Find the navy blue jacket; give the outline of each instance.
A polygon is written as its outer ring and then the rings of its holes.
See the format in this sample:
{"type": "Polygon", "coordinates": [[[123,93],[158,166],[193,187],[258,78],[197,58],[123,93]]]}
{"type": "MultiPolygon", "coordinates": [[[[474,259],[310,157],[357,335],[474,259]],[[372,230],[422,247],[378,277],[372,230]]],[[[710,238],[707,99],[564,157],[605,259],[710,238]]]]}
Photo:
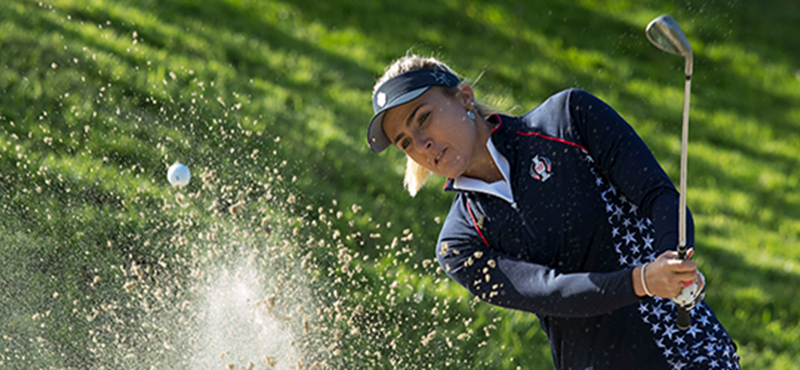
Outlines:
{"type": "MultiPolygon", "coordinates": [[[[499,153],[509,161],[513,203],[489,194],[473,191],[458,191],[450,180],[445,190],[458,192],[441,231],[436,251],[439,263],[448,275],[481,299],[492,304],[535,313],[551,343],[553,359],[558,369],[606,369],[739,368],[735,345],[704,302],[692,310],[693,325],[686,333],[675,328],[675,308],[671,301],[655,297],[643,299],[634,294],[631,276],[633,268],[653,260],[664,251],[674,249],[677,244],[678,193],[647,147],[634,131],[611,107],[584,91],[574,89],[558,93],[522,117],[492,116],[489,120],[496,124],[490,139],[499,153]]],[[[690,248],[694,244],[691,216],[687,232],[690,248]]]]}

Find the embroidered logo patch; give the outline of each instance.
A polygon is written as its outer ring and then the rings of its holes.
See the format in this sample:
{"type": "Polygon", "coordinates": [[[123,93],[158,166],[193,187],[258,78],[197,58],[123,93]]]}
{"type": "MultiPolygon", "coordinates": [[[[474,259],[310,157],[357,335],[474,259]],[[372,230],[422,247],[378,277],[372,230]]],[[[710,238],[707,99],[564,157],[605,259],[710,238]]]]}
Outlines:
{"type": "Polygon", "coordinates": [[[552,176],[552,165],[550,159],[543,156],[537,155],[532,159],[532,163],[529,171],[531,176],[536,180],[544,182],[552,176]]]}

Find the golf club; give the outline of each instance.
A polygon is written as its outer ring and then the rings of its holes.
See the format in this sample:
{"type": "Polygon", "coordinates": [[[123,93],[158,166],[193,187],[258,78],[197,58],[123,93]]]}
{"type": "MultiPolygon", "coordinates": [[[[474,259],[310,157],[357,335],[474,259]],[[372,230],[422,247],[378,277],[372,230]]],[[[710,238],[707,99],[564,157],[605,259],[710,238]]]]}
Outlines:
{"type": "MultiPolygon", "coordinates": [[[[663,51],[685,58],[685,84],[683,114],[680,171],[679,218],[679,242],[677,250],[680,259],[685,259],[687,246],[686,231],[686,190],[688,133],[691,81],[693,62],[693,53],[690,43],[676,21],[670,15],[661,15],[649,23],[646,29],[646,35],[649,41],[663,51]]],[[[692,325],[688,310],[679,303],[678,308],[677,327],[682,330],[686,330],[692,325]]]]}

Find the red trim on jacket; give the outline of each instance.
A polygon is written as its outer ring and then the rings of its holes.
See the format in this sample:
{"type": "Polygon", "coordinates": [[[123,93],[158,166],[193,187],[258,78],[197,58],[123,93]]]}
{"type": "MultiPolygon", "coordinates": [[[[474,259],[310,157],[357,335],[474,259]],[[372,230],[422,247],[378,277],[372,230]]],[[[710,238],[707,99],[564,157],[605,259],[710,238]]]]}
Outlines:
{"type": "Polygon", "coordinates": [[[517,134],[524,136],[535,136],[540,137],[544,139],[558,142],[577,147],[585,152],[590,152],[586,148],[576,143],[572,142],[562,139],[549,136],[535,132],[525,132],[517,131],[517,134]]]}
{"type": "Polygon", "coordinates": [[[471,209],[471,207],[469,199],[466,199],[467,204],[467,208],[468,210],[476,230],[487,247],[491,248],[491,247],[479,228],[473,213],[471,209]]]}
{"type": "Polygon", "coordinates": [[[495,133],[494,132],[502,125],[502,118],[497,114],[491,114],[487,119],[487,121],[491,119],[492,118],[496,118],[498,122],[498,124],[491,130],[490,135],[495,133]]]}

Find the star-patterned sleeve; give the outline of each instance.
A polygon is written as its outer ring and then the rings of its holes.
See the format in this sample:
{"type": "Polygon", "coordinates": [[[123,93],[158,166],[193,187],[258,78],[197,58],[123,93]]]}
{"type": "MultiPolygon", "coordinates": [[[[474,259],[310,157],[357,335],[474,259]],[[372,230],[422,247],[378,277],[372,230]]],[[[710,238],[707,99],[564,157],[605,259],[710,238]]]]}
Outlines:
{"type": "Polygon", "coordinates": [[[467,206],[462,198],[457,197],[442,229],[436,251],[439,264],[449,276],[477,297],[491,304],[553,317],[587,317],[605,314],[622,307],[638,302],[639,298],[633,292],[630,268],[605,273],[593,272],[564,274],[556,269],[517,258],[486,246],[470,221],[467,206]]]}
{"type": "MultiPolygon", "coordinates": [[[[671,180],[658,163],[650,150],[629,124],[612,108],[596,97],[582,90],[574,89],[569,90],[568,109],[572,123],[601,171],[614,185],[654,223],[657,232],[655,246],[657,251],[674,250],[678,242],[678,218],[679,196],[671,180]]],[[[687,209],[687,237],[690,248],[694,245],[694,233],[692,215],[687,209]]]]}

